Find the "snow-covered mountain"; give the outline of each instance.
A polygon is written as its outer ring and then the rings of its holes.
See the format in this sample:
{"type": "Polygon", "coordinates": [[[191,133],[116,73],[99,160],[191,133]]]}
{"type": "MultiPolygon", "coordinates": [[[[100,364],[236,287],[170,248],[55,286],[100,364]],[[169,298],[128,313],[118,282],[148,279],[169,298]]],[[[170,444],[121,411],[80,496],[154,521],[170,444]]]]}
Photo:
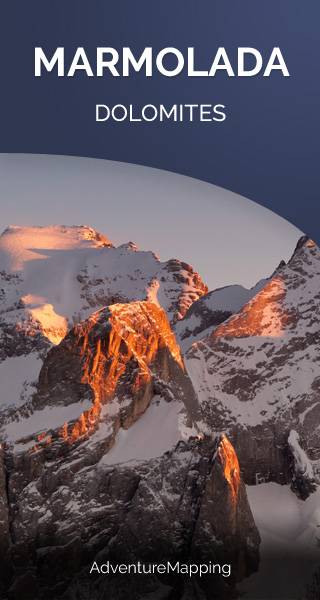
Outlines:
{"type": "Polygon", "coordinates": [[[182,318],[191,304],[208,290],[191,266],[176,259],[162,263],[153,252],[139,251],[134,244],[128,243],[115,248],[107,238],[88,226],[74,227],[57,226],[39,227],[25,227],[11,226],[6,229],[0,237],[1,315],[9,323],[19,323],[22,328],[34,327],[52,342],[57,343],[63,338],[70,325],[88,316],[94,309],[118,302],[152,299],[165,308],[172,322],[182,318]]]}
{"type": "Polygon", "coordinates": [[[231,433],[243,468],[249,481],[254,482],[256,472],[282,482],[288,476],[287,441],[290,430],[295,429],[301,437],[302,444],[310,457],[316,461],[320,459],[319,421],[320,417],[319,375],[320,355],[320,252],[316,244],[307,238],[302,238],[288,264],[282,265],[265,285],[239,312],[217,327],[210,335],[194,344],[187,353],[187,368],[196,390],[202,410],[202,418],[210,429],[224,430],[231,433]]]}
{"type": "Polygon", "coordinates": [[[207,291],[207,287],[191,266],[176,259],[161,262],[152,251],[139,251],[133,243],[124,244],[115,249],[109,239],[87,226],[64,226],[30,227],[10,226],[0,236],[0,370],[0,410],[25,402],[33,383],[37,378],[45,353],[51,346],[59,343],[74,324],[87,317],[98,308],[116,303],[150,299],[164,308],[172,322],[182,318],[192,302],[196,300],[207,291]],[[13,370],[16,374],[9,390],[8,386],[13,370]]]}
{"type": "Polygon", "coordinates": [[[241,584],[244,598],[260,598],[270,566],[270,552],[277,562],[278,543],[285,549],[294,529],[293,517],[281,539],[274,529],[273,507],[265,501],[265,515],[259,508],[264,491],[270,499],[279,498],[279,511],[289,502],[292,514],[298,511],[309,537],[297,546],[297,554],[306,551],[314,572],[318,555],[315,533],[320,523],[315,504],[319,495],[320,451],[319,425],[320,413],[320,250],[309,238],[302,238],[288,264],[281,263],[275,273],[249,290],[235,284],[209,293],[206,286],[191,266],[176,259],[161,262],[153,252],[142,252],[131,242],[115,248],[109,239],[89,227],[9,227],[0,237],[0,572],[0,595],[7,600],[20,600],[27,592],[32,599],[97,600],[101,598],[140,600],[187,600],[236,597],[236,584],[258,569],[260,538],[247,500],[246,484],[266,483],[248,488],[249,497],[262,538],[262,562],[257,575],[241,584]],[[230,579],[212,577],[199,579],[151,576],[143,579],[87,577],[92,559],[102,562],[173,561],[231,563],[234,571],[230,579]]]}

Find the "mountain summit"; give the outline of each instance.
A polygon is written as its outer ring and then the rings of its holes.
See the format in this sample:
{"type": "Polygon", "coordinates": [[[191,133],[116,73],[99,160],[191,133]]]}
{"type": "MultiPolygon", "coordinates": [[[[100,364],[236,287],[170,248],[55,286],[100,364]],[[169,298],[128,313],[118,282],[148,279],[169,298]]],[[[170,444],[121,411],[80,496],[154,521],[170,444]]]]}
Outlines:
{"type": "Polygon", "coordinates": [[[42,226],[21,226],[11,225],[4,230],[0,237],[0,269],[4,269],[11,272],[23,270],[32,260],[45,260],[50,258],[50,251],[72,251],[105,247],[113,247],[112,243],[109,239],[92,228],[86,225],[78,226],[66,226],[62,225],[42,226]]]}
{"type": "Polygon", "coordinates": [[[87,317],[98,308],[119,302],[151,300],[162,306],[166,310],[170,320],[175,321],[183,317],[192,302],[207,291],[207,287],[191,266],[177,259],[161,262],[153,252],[139,251],[132,242],[115,248],[109,239],[87,226],[63,226],[31,227],[9,226],[0,237],[0,267],[2,347],[10,345],[13,335],[19,336],[19,344],[3,353],[23,354],[25,345],[29,347],[32,336],[42,347],[46,342],[58,344],[73,324],[87,317]],[[23,342],[23,331],[26,335],[23,342]]]}

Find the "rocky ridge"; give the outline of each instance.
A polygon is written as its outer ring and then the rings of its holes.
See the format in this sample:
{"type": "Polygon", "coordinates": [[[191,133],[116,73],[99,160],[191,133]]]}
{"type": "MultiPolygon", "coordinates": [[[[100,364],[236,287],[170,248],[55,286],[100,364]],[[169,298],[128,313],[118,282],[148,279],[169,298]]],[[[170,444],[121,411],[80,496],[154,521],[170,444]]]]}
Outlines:
{"type": "Polygon", "coordinates": [[[153,252],[139,251],[133,243],[125,244],[115,248],[107,237],[86,226],[72,227],[60,226],[38,227],[23,227],[11,226],[0,235],[0,247],[1,341],[8,346],[8,351],[14,353],[12,338],[15,331],[26,333],[26,352],[31,338],[42,336],[46,342],[59,343],[73,324],[85,318],[98,308],[112,304],[151,299],[160,304],[167,312],[170,320],[174,322],[183,317],[192,302],[208,291],[207,287],[191,266],[177,259],[161,262],[153,252]]]}
{"type": "Polygon", "coordinates": [[[296,429],[301,439],[301,443],[310,458],[315,461],[315,469],[320,458],[318,425],[320,413],[319,390],[319,304],[320,252],[316,244],[307,238],[302,238],[288,264],[283,264],[261,290],[236,314],[220,325],[205,339],[194,344],[186,355],[187,367],[200,401],[203,422],[210,428],[227,431],[234,443],[247,481],[254,484],[256,474],[282,483],[290,480],[291,455],[288,451],[288,437],[291,429],[296,429]]]}
{"type": "Polygon", "coordinates": [[[268,279],[262,279],[256,285],[249,289],[239,285],[232,285],[217,289],[209,292],[191,304],[188,310],[182,319],[177,322],[174,327],[178,342],[185,353],[191,346],[195,342],[210,334],[216,327],[229,318],[232,314],[236,313],[253,297],[263,288],[268,279]]]}

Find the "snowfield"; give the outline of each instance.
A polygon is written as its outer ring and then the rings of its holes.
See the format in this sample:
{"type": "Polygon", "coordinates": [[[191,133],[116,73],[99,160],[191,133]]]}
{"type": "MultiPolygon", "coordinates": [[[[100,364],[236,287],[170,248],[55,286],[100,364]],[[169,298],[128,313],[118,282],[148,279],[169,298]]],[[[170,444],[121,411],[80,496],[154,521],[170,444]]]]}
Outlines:
{"type": "Polygon", "coordinates": [[[191,429],[186,429],[183,424],[183,415],[180,402],[168,402],[159,397],[155,396],[151,404],[143,415],[128,430],[120,429],[117,435],[115,444],[112,448],[103,458],[100,464],[109,465],[131,461],[141,461],[159,457],[167,451],[173,448],[180,439],[187,438],[194,433],[191,429]]]}
{"type": "MultiPolygon", "coordinates": [[[[95,479],[97,464],[101,475],[122,470],[112,466],[129,463],[135,471],[138,463],[162,456],[181,440],[202,444],[188,439],[201,431],[213,440],[216,433],[227,432],[240,459],[243,481],[269,481],[258,486],[246,486],[249,502],[262,539],[260,570],[238,586],[243,600],[301,600],[320,561],[320,487],[316,488],[319,473],[320,365],[320,251],[312,241],[302,238],[288,264],[282,263],[270,278],[262,280],[249,290],[237,284],[210,292],[191,266],[174,258],[163,263],[152,251],[141,251],[131,242],[115,248],[109,239],[87,226],[10,227],[0,237],[0,431],[6,452],[15,454],[10,482],[17,497],[15,484],[29,497],[24,480],[14,482],[22,465],[43,456],[45,481],[52,455],[51,469],[70,469],[68,454],[83,467],[70,506],[77,506],[84,469],[95,479]],[[288,487],[270,481],[295,482],[299,476],[312,482],[315,491],[303,502],[288,487]],[[49,433],[74,423],[81,417],[83,427],[76,431],[74,447],[62,436],[58,439],[49,433]],[[34,389],[45,360],[36,394],[34,389]],[[179,344],[186,353],[183,360],[179,344]],[[51,436],[53,444],[47,455],[51,436]]],[[[89,498],[98,505],[96,489],[90,484],[89,498]]],[[[25,482],[33,478],[33,465],[25,474],[25,482]]],[[[64,502],[64,490],[58,503],[57,515],[64,502]]],[[[220,514],[212,503],[207,514],[220,514]]],[[[37,488],[39,511],[44,500],[37,488]]],[[[32,501],[21,505],[32,513],[32,501]]],[[[68,491],[70,478],[60,478],[68,491]]],[[[233,493],[234,507],[242,499],[233,493]]],[[[49,486],[46,501],[53,504],[49,486]]],[[[256,559],[259,536],[255,530],[256,559]]],[[[250,541],[250,531],[246,528],[244,538],[250,541]]],[[[236,456],[228,469],[233,473],[236,456]]],[[[71,531],[77,522],[70,520],[71,531]]]]}
{"type": "Polygon", "coordinates": [[[26,356],[12,357],[0,363],[0,407],[4,408],[12,406],[19,406],[26,400],[26,396],[31,384],[36,383],[42,365],[42,361],[36,353],[32,353],[26,356]]]}
{"type": "Polygon", "coordinates": [[[305,501],[300,500],[291,490],[289,486],[284,486],[274,483],[268,483],[255,486],[247,486],[247,494],[254,518],[262,539],[260,550],[261,556],[261,561],[258,573],[243,582],[239,587],[245,600],[300,600],[312,578],[313,574],[319,565],[320,559],[320,488],[305,501]]]}

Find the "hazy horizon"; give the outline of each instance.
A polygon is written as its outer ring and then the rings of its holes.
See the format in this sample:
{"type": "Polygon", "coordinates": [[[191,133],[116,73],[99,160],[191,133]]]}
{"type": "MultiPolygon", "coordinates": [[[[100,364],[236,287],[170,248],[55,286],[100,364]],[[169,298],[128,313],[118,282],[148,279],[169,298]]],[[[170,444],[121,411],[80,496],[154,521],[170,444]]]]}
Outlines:
{"type": "Polygon", "coordinates": [[[238,282],[250,288],[262,277],[270,275],[282,259],[289,259],[302,232],[282,218],[261,206],[240,196],[207,183],[172,173],[135,165],[93,159],[40,155],[0,154],[0,179],[1,233],[8,225],[89,225],[108,237],[116,245],[133,240],[141,250],[153,250],[163,260],[175,257],[190,263],[198,272],[211,289],[238,282]]]}

